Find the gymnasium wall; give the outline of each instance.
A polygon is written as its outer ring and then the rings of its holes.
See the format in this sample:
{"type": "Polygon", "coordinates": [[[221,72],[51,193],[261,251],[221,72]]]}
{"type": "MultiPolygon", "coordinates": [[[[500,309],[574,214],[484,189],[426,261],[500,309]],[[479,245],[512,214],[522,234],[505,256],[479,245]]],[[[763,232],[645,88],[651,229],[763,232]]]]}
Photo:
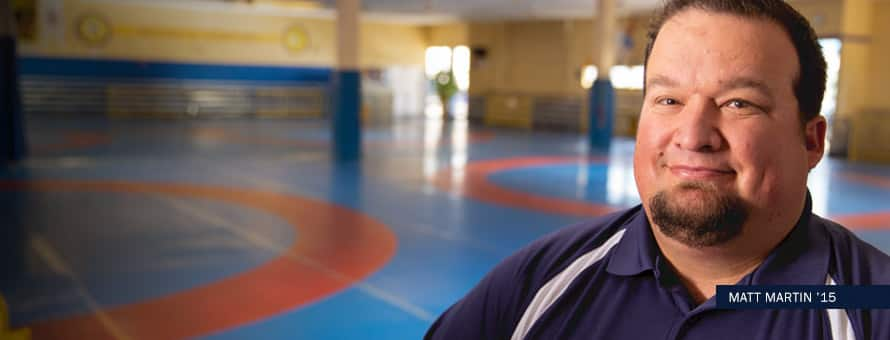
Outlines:
{"type": "MultiPolygon", "coordinates": [[[[253,10],[247,6],[196,4],[189,2],[160,1],[155,3],[137,1],[84,0],[41,0],[43,10],[57,9],[57,19],[42,18],[37,41],[23,41],[20,53],[25,56],[43,56],[162,61],[210,64],[231,64],[332,67],[334,63],[336,42],[334,17],[329,11],[307,10],[303,13],[291,11],[253,10]],[[93,18],[106,22],[109,30],[107,41],[95,42],[85,39],[78,29],[83,20],[93,18]],[[290,34],[305,41],[291,46],[285,43],[290,34]]],[[[422,65],[426,42],[422,29],[415,25],[402,24],[365,20],[362,25],[361,60],[365,67],[407,64],[422,65]]]]}
{"type": "Polygon", "coordinates": [[[469,40],[469,32],[470,24],[465,22],[451,22],[442,24],[422,26],[422,29],[429,46],[452,46],[465,45],[469,40]]]}
{"type": "Polygon", "coordinates": [[[850,2],[846,7],[852,13],[844,17],[849,19],[844,37],[844,59],[841,69],[841,83],[848,86],[842,89],[839,105],[844,109],[838,111],[849,124],[849,157],[854,160],[871,162],[890,163],[890,101],[886,90],[890,82],[890,65],[888,57],[890,53],[890,2],[882,1],[857,1],[850,2]]]}
{"type": "MultiPolygon", "coordinates": [[[[470,22],[468,38],[464,43],[476,50],[485,50],[483,60],[474,59],[471,70],[470,105],[470,118],[492,125],[525,128],[540,128],[579,131],[586,129],[586,118],[587,94],[580,82],[583,66],[597,63],[595,47],[598,43],[595,38],[593,20],[587,19],[568,19],[564,20],[532,20],[489,22],[470,22]]],[[[642,64],[648,16],[635,14],[620,19],[618,27],[627,43],[621,51],[618,63],[631,65],[642,64]]],[[[638,114],[640,92],[619,90],[617,132],[623,135],[633,135],[635,127],[632,117],[638,114]]]]}
{"type": "MultiPolygon", "coordinates": [[[[468,23],[467,39],[455,42],[485,50],[485,61],[474,60],[471,72],[470,105],[471,118],[494,125],[528,128],[541,127],[584,131],[586,125],[587,92],[580,86],[581,70],[584,65],[596,64],[597,60],[594,19],[568,19],[564,20],[543,20],[476,22],[468,23]]],[[[615,39],[622,42],[617,65],[638,65],[643,63],[647,30],[651,12],[628,13],[619,19],[618,29],[621,35],[615,39]]],[[[838,37],[842,35],[842,2],[827,0],[810,0],[791,3],[809,19],[820,37],[838,37]]],[[[641,102],[641,90],[617,90],[615,134],[627,136],[634,136],[641,102]]]]}
{"type": "Polygon", "coordinates": [[[869,78],[867,82],[870,86],[868,88],[868,105],[871,109],[890,110],[890,96],[887,95],[887,88],[890,84],[890,50],[890,2],[885,1],[881,2],[876,1],[873,4],[872,34],[869,35],[869,42],[871,46],[869,61],[869,78]]]}
{"type": "MultiPolygon", "coordinates": [[[[193,109],[196,105],[204,111],[239,115],[259,111],[274,115],[321,115],[325,109],[326,88],[335,60],[336,36],[334,17],[331,11],[312,9],[287,11],[221,3],[200,3],[180,1],[40,0],[35,32],[30,39],[20,39],[20,54],[26,109],[44,112],[63,107],[56,102],[77,99],[64,96],[75,93],[96,99],[69,110],[82,113],[101,112],[124,115],[151,113],[174,115],[193,109]],[[129,108],[120,106],[143,97],[142,104],[129,108]]],[[[395,65],[422,65],[427,42],[423,29],[419,26],[364,19],[361,29],[361,62],[364,69],[372,70],[395,65]]]]}

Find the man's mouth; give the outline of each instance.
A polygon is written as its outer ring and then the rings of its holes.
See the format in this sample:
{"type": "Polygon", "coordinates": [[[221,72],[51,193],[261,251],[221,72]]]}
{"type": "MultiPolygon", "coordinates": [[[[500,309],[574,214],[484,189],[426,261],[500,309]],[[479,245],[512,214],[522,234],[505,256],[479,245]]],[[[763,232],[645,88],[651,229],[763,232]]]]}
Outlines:
{"type": "Polygon", "coordinates": [[[667,167],[673,175],[684,179],[695,180],[706,180],[723,178],[728,176],[732,176],[736,173],[732,169],[720,167],[694,166],[686,165],[668,165],[667,167]]]}

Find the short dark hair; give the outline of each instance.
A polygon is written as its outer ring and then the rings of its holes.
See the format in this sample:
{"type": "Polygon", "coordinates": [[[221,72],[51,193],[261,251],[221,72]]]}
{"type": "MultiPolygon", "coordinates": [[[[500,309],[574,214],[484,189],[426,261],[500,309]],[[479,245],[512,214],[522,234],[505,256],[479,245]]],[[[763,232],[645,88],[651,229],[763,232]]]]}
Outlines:
{"type": "Polygon", "coordinates": [[[648,37],[645,53],[644,64],[648,69],[648,61],[657,36],[664,23],[674,16],[688,9],[698,9],[710,12],[729,14],[747,18],[753,18],[770,20],[780,25],[787,33],[797,53],[800,70],[793,86],[798,105],[802,125],[820,114],[822,100],[824,96],[826,77],[826,63],[816,34],[806,18],[782,0],[667,0],[651,20],[647,37],[648,37]]]}

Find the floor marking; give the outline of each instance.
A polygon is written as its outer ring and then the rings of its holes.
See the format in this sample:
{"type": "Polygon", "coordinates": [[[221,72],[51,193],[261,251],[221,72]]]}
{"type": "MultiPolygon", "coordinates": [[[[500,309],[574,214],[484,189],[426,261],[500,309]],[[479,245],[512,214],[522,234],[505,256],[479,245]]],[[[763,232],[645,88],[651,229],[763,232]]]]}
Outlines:
{"type": "Polygon", "coordinates": [[[103,327],[111,334],[113,338],[120,340],[132,340],[136,338],[130,336],[104,311],[102,307],[89,292],[87,288],[66,262],[62,258],[56,250],[41,236],[35,234],[30,237],[30,244],[40,257],[49,267],[53,271],[58,274],[63,275],[74,283],[80,297],[84,299],[90,310],[103,327]]]}
{"type": "Polygon", "coordinates": [[[275,241],[240,226],[205,210],[189,204],[179,199],[160,196],[154,196],[159,200],[164,202],[180,212],[197,218],[214,226],[220,227],[245,240],[263,249],[271,251],[289,259],[312,267],[339,280],[347,282],[354,282],[355,288],[377,299],[387,303],[423,321],[431,322],[436,319],[434,314],[404,299],[375,286],[352,278],[347,275],[332,269],[308,257],[294,254],[285,246],[279,245],[275,241]]]}
{"type": "MultiPolygon", "coordinates": [[[[254,268],[226,278],[167,295],[106,308],[104,312],[125,329],[131,337],[151,339],[174,339],[198,337],[262,321],[334,295],[346,288],[356,287],[357,278],[365,278],[381,268],[395,254],[398,239],[386,225],[362,213],[318,200],[276,192],[245,190],[216,186],[155,182],[43,180],[25,181],[0,181],[0,191],[71,192],[93,192],[138,194],[150,200],[154,195],[178,197],[183,202],[197,204],[204,200],[226,202],[276,215],[284,219],[301,236],[294,242],[287,238],[289,256],[280,255],[254,268]],[[341,276],[327,274],[318,267],[334,270],[341,276]],[[299,255],[309,258],[298,261],[291,258],[299,255]],[[296,281],[298,289],[287,291],[296,281]],[[308,264],[309,259],[318,262],[315,266],[308,264]],[[348,247],[340,240],[349,242],[348,247]]],[[[117,339],[88,311],[65,317],[31,323],[36,339],[54,339],[86,338],[97,339],[117,339]]],[[[273,249],[279,249],[285,244],[275,244],[280,237],[254,230],[267,237],[258,240],[269,240],[273,249]]],[[[234,236],[235,243],[253,248],[258,247],[234,236]]],[[[359,295],[363,297],[386,297],[382,295],[359,295]]],[[[169,212],[177,213],[172,207],[164,205],[169,212]]],[[[71,292],[77,294],[72,282],[71,292]]],[[[217,211],[207,207],[209,213],[217,211]]],[[[210,226],[221,231],[220,227],[210,226]]]]}

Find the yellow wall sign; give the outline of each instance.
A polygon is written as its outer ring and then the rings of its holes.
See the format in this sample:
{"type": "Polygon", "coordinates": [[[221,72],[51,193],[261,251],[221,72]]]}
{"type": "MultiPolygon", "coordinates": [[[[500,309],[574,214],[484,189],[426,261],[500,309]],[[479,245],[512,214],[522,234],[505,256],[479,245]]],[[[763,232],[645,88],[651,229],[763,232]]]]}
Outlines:
{"type": "Polygon", "coordinates": [[[304,28],[298,25],[294,25],[287,28],[283,36],[283,43],[285,47],[288,51],[292,53],[296,53],[300,52],[310,46],[310,39],[308,34],[304,28]]]}
{"type": "Polygon", "coordinates": [[[112,28],[110,22],[103,17],[97,14],[87,14],[80,17],[76,22],[76,28],[77,36],[84,42],[90,45],[97,46],[103,45],[111,38],[112,28]]]}

